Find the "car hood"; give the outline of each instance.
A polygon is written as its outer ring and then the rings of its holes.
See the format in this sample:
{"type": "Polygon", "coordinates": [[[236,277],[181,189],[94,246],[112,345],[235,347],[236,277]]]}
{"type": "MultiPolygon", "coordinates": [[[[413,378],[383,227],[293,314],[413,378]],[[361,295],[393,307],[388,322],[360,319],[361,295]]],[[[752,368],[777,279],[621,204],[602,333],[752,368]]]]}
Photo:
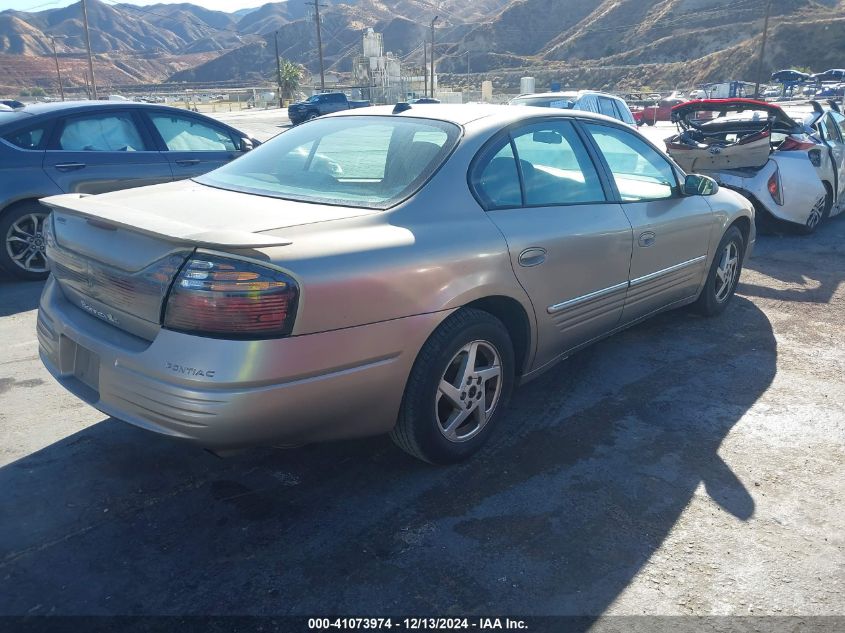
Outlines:
{"type": "Polygon", "coordinates": [[[273,235],[275,230],[375,213],[372,209],[365,209],[298,202],[224,190],[189,181],[178,182],[126,190],[93,196],[78,194],[65,194],[41,199],[45,205],[72,214],[103,221],[108,224],[128,228],[143,234],[201,246],[258,247],[289,244],[289,240],[273,235]]]}
{"type": "MultiPolygon", "coordinates": [[[[791,128],[800,127],[800,125],[790,117],[778,106],[767,102],[752,99],[737,98],[733,99],[709,99],[689,101],[672,107],[671,121],[682,124],[686,127],[700,127],[700,121],[693,120],[695,113],[704,111],[721,114],[738,113],[748,110],[761,110],[767,112],[774,125],[791,128]]],[[[712,119],[702,119],[707,122],[712,119]]]]}

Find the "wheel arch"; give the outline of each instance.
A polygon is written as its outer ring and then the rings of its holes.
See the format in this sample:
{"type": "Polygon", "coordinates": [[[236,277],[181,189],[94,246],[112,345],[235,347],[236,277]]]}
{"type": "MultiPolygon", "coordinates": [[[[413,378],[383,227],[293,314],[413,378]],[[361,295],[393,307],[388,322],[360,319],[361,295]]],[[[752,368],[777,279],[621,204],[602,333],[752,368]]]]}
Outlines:
{"type": "Polygon", "coordinates": [[[511,297],[500,295],[493,295],[474,300],[464,306],[484,311],[499,319],[505,325],[514,347],[515,373],[519,376],[525,373],[530,356],[532,341],[530,317],[521,303],[511,297]]]}
{"type": "Polygon", "coordinates": [[[726,231],[735,226],[738,228],[742,236],[745,249],[747,252],[751,230],[751,221],[748,217],[743,215],[735,219],[728,227],[726,231]]]}
{"type": "MultiPolygon", "coordinates": [[[[40,197],[32,196],[25,197],[22,197],[12,201],[0,208],[0,218],[2,218],[5,214],[25,205],[32,204],[39,204],[40,197]]],[[[49,209],[43,206],[45,212],[49,213],[49,209]]]]}

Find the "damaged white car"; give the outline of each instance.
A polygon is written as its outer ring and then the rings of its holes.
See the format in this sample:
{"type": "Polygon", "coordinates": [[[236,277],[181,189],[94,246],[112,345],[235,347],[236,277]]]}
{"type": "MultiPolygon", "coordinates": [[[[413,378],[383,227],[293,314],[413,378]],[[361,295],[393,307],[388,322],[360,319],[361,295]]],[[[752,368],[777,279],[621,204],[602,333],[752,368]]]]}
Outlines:
{"type": "Polygon", "coordinates": [[[816,126],[822,117],[811,117],[805,122],[796,122],[777,105],[755,100],[737,98],[688,102],[673,108],[672,119],[679,127],[679,133],[666,140],[667,151],[685,172],[710,175],[721,185],[737,191],[753,202],[758,212],[792,224],[800,233],[811,234],[823,219],[845,209],[845,147],[842,135],[845,129],[838,129],[823,137],[816,126]]]}

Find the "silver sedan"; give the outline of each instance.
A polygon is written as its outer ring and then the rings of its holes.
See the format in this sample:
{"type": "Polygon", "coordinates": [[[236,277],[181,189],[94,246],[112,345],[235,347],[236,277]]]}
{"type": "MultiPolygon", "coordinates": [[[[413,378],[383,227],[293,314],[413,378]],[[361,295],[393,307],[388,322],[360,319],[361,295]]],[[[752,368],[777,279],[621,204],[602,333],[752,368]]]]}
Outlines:
{"type": "Polygon", "coordinates": [[[476,452],[495,429],[515,385],[531,379],[584,346],[664,310],[690,304],[706,315],[717,315],[727,306],[756,237],[750,202],[705,177],[684,174],[667,156],[626,125],[601,115],[544,108],[399,104],[330,116],[293,128],[238,160],[196,179],[94,196],[62,195],[43,200],[53,211],[45,234],[51,274],[41,299],[37,329],[43,363],[62,385],[105,413],[139,426],[218,450],[261,444],[290,445],[389,432],[401,449],[433,463],[455,462],[476,452]]]}

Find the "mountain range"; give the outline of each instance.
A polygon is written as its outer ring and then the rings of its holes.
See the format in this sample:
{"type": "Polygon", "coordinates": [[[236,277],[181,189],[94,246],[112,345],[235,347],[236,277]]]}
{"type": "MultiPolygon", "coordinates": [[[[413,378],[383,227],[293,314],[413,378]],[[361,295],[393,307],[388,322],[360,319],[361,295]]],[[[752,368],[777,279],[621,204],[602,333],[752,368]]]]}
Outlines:
{"type": "MultiPolygon", "coordinates": [[[[556,78],[572,86],[629,87],[686,84],[726,78],[754,78],[765,0],[321,0],[321,21],[326,68],[348,73],[354,56],[361,54],[361,32],[369,26],[384,34],[385,48],[411,64],[422,64],[422,43],[436,14],[437,65],[444,82],[477,84],[481,73],[504,88],[512,88],[521,75],[530,74],[545,82],[556,78]],[[473,76],[466,78],[467,52],[473,76]]],[[[318,70],[314,19],[305,1],[272,2],[250,10],[229,13],[209,10],[190,3],[138,6],[111,0],[86,0],[98,81],[116,85],[167,82],[263,81],[273,74],[276,37],[282,56],[318,70]]],[[[53,86],[52,35],[69,85],[82,85],[85,66],[81,2],[65,7],[34,12],[0,11],[0,92],[33,85],[53,86]]],[[[795,66],[818,70],[845,66],[845,0],[772,0],[770,35],[764,70],[795,66]]]]}

